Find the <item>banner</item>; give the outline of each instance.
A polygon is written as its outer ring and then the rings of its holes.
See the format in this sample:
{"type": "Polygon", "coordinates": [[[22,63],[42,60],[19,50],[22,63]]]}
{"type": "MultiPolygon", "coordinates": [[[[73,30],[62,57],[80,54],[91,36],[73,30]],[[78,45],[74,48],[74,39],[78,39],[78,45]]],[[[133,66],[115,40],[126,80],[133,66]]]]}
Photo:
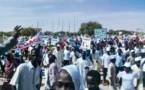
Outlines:
{"type": "Polygon", "coordinates": [[[55,45],[58,41],[58,39],[56,39],[52,38],[51,41],[51,45],[55,45]]]}
{"type": "Polygon", "coordinates": [[[42,36],[40,31],[38,34],[33,37],[33,38],[28,41],[27,41],[24,43],[19,43],[13,48],[11,49],[23,49],[30,46],[34,44],[37,44],[42,42],[42,36]]]}
{"type": "Polygon", "coordinates": [[[91,38],[82,38],[82,43],[81,48],[90,49],[91,47],[91,38]]]}
{"type": "Polygon", "coordinates": [[[104,38],[107,38],[107,29],[106,28],[102,28],[100,29],[95,29],[94,32],[94,37],[97,38],[102,38],[100,39],[104,38]]]}

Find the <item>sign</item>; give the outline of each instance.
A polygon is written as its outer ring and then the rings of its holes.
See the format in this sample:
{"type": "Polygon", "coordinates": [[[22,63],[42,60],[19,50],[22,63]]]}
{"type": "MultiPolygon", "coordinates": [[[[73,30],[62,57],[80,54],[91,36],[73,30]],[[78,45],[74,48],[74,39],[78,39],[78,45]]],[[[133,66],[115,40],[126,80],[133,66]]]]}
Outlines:
{"type": "Polygon", "coordinates": [[[102,28],[100,29],[96,29],[94,30],[94,34],[95,38],[106,38],[107,36],[107,29],[106,28],[102,28]]]}
{"type": "Polygon", "coordinates": [[[52,38],[51,43],[51,45],[55,45],[58,41],[58,39],[56,39],[52,38]]]}
{"type": "Polygon", "coordinates": [[[69,38],[69,44],[71,45],[75,45],[75,40],[73,38],[69,38]]]}
{"type": "Polygon", "coordinates": [[[81,48],[90,49],[91,47],[91,38],[82,38],[82,43],[81,48]]]}
{"type": "Polygon", "coordinates": [[[37,44],[42,42],[42,37],[41,32],[39,33],[33,37],[33,38],[28,41],[24,43],[19,43],[14,47],[11,49],[23,49],[32,45],[37,44]]]}

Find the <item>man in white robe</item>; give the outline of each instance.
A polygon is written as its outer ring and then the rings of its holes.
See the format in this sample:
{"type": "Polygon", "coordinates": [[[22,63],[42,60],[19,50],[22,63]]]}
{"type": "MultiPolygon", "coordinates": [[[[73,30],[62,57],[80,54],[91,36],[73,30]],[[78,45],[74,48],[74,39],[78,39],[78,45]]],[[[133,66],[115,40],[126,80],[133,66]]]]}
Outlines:
{"type": "Polygon", "coordinates": [[[60,45],[57,45],[57,50],[56,48],[53,52],[53,55],[57,56],[56,57],[56,61],[58,68],[59,71],[62,66],[63,58],[63,53],[60,49],[60,45]]]}
{"type": "Polygon", "coordinates": [[[134,85],[136,88],[136,90],[143,90],[143,80],[142,82],[143,77],[143,73],[140,67],[140,62],[142,58],[141,57],[137,57],[136,59],[135,57],[135,64],[131,67],[132,71],[137,73],[139,75],[140,79],[139,80],[135,79],[134,80],[134,85]]]}
{"type": "Polygon", "coordinates": [[[83,81],[84,87],[87,88],[86,77],[86,75],[90,69],[91,70],[93,67],[93,65],[91,61],[87,58],[86,57],[86,53],[84,50],[82,53],[82,58],[79,58],[77,61],[77,65],[80,71],[80,74],[83,81]]]}
{"type": "Polygon", "coordinates": [[[49,86],[50,88],[49,83],[49,79],[48,75],[49,67],[49,57],[47,57],[52,54],[52,53],[49,52],[49,55],[48,54],[47,52],[43,54],[43,63],[45,70],[45,88],[46,90],[50,89],[49,86]]]}

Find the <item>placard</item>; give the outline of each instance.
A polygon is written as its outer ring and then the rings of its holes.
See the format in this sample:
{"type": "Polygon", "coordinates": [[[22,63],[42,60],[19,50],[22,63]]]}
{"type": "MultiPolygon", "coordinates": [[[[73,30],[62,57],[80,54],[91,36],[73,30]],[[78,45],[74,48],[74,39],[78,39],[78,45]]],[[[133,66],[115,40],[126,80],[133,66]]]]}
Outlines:
{"type": "Polygon", "coordinates": [[[81,48],[90,49],[91,47],[90,43],[91,45],[91,38],[82,38],[82,43],[81,48]]]}
{"type": "Polygon", "coordinates": [[[73,38],[69,38],[69,40],[68,40],[70,45],[75,45],[75,40],[73,38]]]}
{"type": "Polygon", "coordinates": [[[107,29],[106,28],[102,28],[100,29],[95,29],[94,32],[94,37],[97,38],[102,38],[100,39],[104,38],[107,38],[107,29]]]}

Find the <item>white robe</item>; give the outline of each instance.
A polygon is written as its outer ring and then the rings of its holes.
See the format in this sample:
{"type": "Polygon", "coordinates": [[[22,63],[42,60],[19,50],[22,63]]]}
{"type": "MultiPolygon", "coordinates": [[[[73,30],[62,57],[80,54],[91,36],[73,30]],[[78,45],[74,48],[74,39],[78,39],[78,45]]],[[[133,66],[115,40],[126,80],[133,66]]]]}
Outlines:
{"type": "Polygon", "coordinates": [[[63,53],[60,49],[59,51],[55,50],[54,49],[53,53],[56,57],[56,61],[58,68],[58,70],[60,70],[62,66],[63,58],[63,53]]]}
{"type": "MultiPolygon", "coordinates": [[[[142,81],[143,77],[143,73],[141,69],[137,67],[136,63],[135,65],[134,65],[130,68],[134,71],[132,72],[135,72],[139,75],[140,79],[139,84],[137,90],[143,90],[143,82],[142,81]]],[[[135,77],[134,82],[134,86],[138,85],[137,84],[137,79],[135,77]]]]}
{"type": "Polygon", "coordinates": [[[86,74],[89,72],[85,70],[85,67],[89,67],[89,71],[90,70],[94,67],[93,66],[92,62],[88,59],[84,60],[81,58],[80,57],[77,61],[77,65],[80,71],[80,74],[83,81],[84,87],[87,88],[86,79],[86,74]]]}
{"type": "MultiPolygon", "coordinates": [[[[49,68],[47,68],[49,67],[45,68],[45,89],[49,89],[49,81],[48,72],[49,68]]],[[[43,65],[48,65],[49,63],[48,53],[47,55],[46,52],[43,56],[44,60],[43,61],[43,65]]]]}

